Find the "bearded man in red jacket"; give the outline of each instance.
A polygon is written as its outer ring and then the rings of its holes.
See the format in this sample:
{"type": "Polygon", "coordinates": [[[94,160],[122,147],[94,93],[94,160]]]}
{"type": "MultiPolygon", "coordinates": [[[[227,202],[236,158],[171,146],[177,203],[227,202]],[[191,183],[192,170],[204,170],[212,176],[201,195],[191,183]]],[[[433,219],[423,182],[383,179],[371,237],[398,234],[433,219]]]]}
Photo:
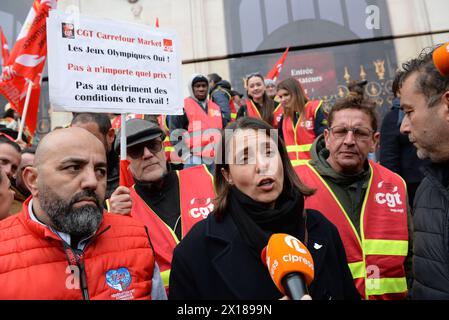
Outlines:
{"type": "Polygon", "coordinates": [[[154,251],[146,229],[142,224],[129,217],[102,213],[106,187],[107,168],[105,149],[100,140],[83,128],[68,128],[55,131],[47,135],[40,143],[37,148],[33,167],[27,167],[23,173],[24,181],[33,196],[26,200],[20,213],[0,222],[0,282],[2,286],[0,293],[0,299],[111,299],[115,300],[132,299],[166,299],[158,267],[154,259],[154,251]]]}

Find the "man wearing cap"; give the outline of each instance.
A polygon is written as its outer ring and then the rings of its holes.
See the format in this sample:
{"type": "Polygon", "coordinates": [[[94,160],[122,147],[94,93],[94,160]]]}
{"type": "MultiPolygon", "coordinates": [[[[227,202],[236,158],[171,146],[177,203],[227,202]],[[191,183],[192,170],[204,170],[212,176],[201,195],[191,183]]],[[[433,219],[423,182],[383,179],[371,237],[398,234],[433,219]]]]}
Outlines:
{"type": "Polygon", "coordinates": [[[195,166],[201,164],[207,164],[210,171],[213,172],[213,167],[214,155],[216,144],[220,139],[220,131],[226,123],[223,119],[222,112],[219,106],[215,103],[207,99],[208,93],[208,80],[204,75],[194,74],[189,86],[189,92],[191,92],[191,96],[184,99],[184,111],[183,115],[177,116],[169,116],[170,139],[176,150],[181,152],[181,157],[184,162],[184,168],[195,166]]]}
{"type": "MultiPolygon", "coordinates": [[[[160,268],[163,281],[167,288],[173,251],[179,240],[183,238],[195,223],[205,218],[213,209],[212,201],[215,196],[212,176],[204,165],[178,171],[169,170],[162,145],[165,135],[163,131],[156,123],[140,119],[131,119],[126,122],[127,148],[127,158],[130,163],[129,169],[135,181],[135,185],[130,188],[119,186],[110,199],[110,212],[122,214],[128,214],[144,223],[148,228],[155,252],[155,258],[160,268]]],[[[121,131],[119,131],[115,146],[116,150],[120,150],[120,141],[121,131]]]]}
{"type": "Polygon", "coordinates": [[[413,260],[414,281],[411,292],[413,299],[449,299],[449,230],[448,225],[449,215],[449,77],[440,74],[434,64],[436,58],[435,53],[447,54],[446,47],[442,46],[434,51],[426,49],[418,58],[412,59],[403,64],[403,70],[397,74],[395,81],[399,80],[400,86],[401,106],[405,115],[400,127],[401,133],[408,135],[409,139],[417,149],[417,154],[420,159],[429,159],[433,163],[423,170],[424,178],[416,191],[413,212],[414,235],[413,260]]]}

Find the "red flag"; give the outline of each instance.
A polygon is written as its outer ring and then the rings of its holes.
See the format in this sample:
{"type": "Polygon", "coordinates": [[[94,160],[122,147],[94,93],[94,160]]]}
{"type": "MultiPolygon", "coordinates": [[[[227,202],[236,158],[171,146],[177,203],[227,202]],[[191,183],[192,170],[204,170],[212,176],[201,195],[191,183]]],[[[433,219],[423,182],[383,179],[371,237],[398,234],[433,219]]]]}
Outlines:
{"type": "Polygon", "coordinates": [[[273,67],[268,73],[265,78],[267,79],[271,79],[275,81],[276,81],[280,73],[287,56],[288,55],[289,47],[285,50],[285,51],[281,57],[276,63],[273,67]]]}
{"type": "Polygon", "coordinates": [[[130,163],[129,161],[125,159],[126,160],[120,160],[120,165],[119,184],[121,186],[125,186],[129,188],[130,187],[134,185],[134,180],[132,175],[128,168],[130,163]]]}
{"type": "MultiPolygon", "coordinates": [[[[115,116],[111,122],[111,125],[114,130],[119,130],[117,129],[121,128],[121,115],[117,115],[116,118],[115,116]]],[[[130,113],[126,114],[126,121],[136,118],[139,119],[144,119],[144,114],[141,114],[130,113]]]]}
{"type": "Polygon", "coordinates": [[[157,29],[158,27],[159,29],[159,19],[157,16],[156,21],[156,25],[155,23],[157,29]]]}
{"type": "Polygon", "coordinates": [[[13,48],[6,66],[3,71],[2,78],[0,82],[0,93],[4,95],[9,101],[12,107],[22,115],[29,81],[33,82],[33,89],[30,98],[27,115],[25,122],[32,135],[36,127],[40,90],[40,76],[44,67],[47,53],[46,30],[46,20],[49,10],[56,7],[56,0],[34,0],[33,4],[20,33],[13,48]]]}
{"type": "Polygon", "coordinates": [[[5,37],[2,29],[0,26],[0,40],[2,59],[2,66],[5,67],[9,59],[9,49],[6,37],[5,37]]]}

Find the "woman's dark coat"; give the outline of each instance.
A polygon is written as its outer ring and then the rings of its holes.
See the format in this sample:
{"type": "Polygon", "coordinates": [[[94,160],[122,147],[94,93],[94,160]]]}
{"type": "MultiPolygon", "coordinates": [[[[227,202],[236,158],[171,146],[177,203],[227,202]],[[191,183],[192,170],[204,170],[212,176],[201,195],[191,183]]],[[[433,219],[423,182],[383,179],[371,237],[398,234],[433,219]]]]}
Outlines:
{"type": "MultiPolygon", "coordinates": [[[[211,213],[208,218],[196,224],[175,250],[172,263],[169,288],[169,299],[196,299],[219,300],[280,299],[282,295],[271,279],[267,268],[262,262],[261,258],[255,256],[243,240],[231,216],[227,214],[219,223],[211,213]]],[[[315,279],[310,288],[310,294],[313,299],[361,299],[353,283],[350,271],[347,265],[345,252],[336,227],[317,211],[308,210],[307,226],[308,234],[308,248],[313,257],[315,269],[315,279]]],[[[303,241],[299,235],[292,235],[303,241]]]]}

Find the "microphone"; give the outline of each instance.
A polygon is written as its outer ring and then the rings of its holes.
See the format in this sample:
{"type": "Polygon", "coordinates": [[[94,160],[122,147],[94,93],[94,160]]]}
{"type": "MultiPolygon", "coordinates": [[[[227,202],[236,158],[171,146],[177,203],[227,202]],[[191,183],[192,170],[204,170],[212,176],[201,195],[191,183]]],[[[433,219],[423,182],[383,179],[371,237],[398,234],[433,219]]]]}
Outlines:
{"type": "Polygon", "coordinates": [[[293,300],[300,300],[304,295],[308,294],[307,286],[314,280],[314,268],[312,256],[304,244],[296,238],[287,234],[273,234],[270,238],[268,244],[263,250],[261,256],[263,261],[268,268],[270,275],[279,291],[293,300]]]}
{"type": "Polygon", "coordinates": [[[434,64],[442,76],[449,76],[449,42],[434,50],[432,56],[434,64]]]}

